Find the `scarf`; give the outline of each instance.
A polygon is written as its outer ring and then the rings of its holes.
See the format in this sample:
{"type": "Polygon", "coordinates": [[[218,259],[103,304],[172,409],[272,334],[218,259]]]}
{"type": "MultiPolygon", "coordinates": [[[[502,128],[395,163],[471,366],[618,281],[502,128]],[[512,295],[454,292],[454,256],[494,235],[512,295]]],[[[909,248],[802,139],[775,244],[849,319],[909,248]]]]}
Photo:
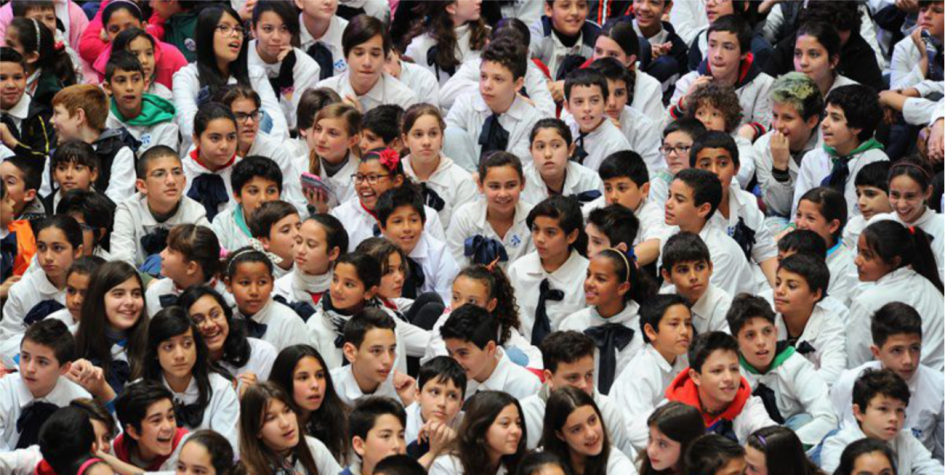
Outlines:
{"type": "Polygon", "coordinates": [[[130,126],[152,126],[160,123],[173,121],[176,115],[176,108],[172,102],[155,95],[145,93],[142,97],[142,109],[138,116],[131,118],[126,118],[122,115],[117,106],[116,101],[112,98],[110,109],[111,111],[119,121],[130,126]]]}
{"type": "Polygon", "coordinates": [[[295,300],[303,302],[307,302],[311,300],[313,304],[317,304],[321,298],[329,289],[332,278],[332,272],[330,271],[320,275],[310,275],[306,274],[299,269],[297,269],[293,272],[292,287],[295,300]]]}

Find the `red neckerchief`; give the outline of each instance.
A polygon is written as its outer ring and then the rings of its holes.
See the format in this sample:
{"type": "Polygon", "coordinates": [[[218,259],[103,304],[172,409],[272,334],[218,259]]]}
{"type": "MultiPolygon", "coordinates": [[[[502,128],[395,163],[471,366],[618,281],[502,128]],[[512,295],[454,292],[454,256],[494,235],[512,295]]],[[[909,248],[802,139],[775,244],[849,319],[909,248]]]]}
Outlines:
{"type": "Polygon", "coordinates": [[[732,421],[741,413],[751,394],[750,386],[745,378],[741,376],[738,390],[735,398],[723,413],[715,416],[709,414],[702,408],[698,393],[698,388],[690,377],[688,369],[681,371],[666,390],[666,396],[668,400],[681,402],[685,404],[699,409],[706,427],[710,427],[721,419],[732,421]]]}
{"type": "Polygon", "coordinates": [[[364,206],[363,202],[359,199],[359,204],[363,209],[366,212],[377,220],[378,218],[375,211],[369,209],[364,206]]]}
{"type": "Polygon", "coordinates": [[[319,292],[315,293],[310,293],[310,295],[312,299],[314,305],[316,305],[319,303],[325,292],[319,292]]]}
{"type": "Polygon", "coordinates": [[[380,297],[379,299],[383,304],[386,307],[391,310],[396,311],[394,312],[399,311],[399,309],[396,304],[392,301],[384,297],[380,297]]]}
{"type": "MultiPolygon", "coordinates": [[[[741,61],[740,65],[739,70],[738,78],[734,86],[734,87],[738,88],[747,75],[753,63],[753,53],[749,52],[746,56],[745,60],[741,61]]],[[[711,67],[710,63],[706,60],[706,73],[711,76],[711,67]]]]}
{"type": "Polygon", "coordinates": [[[234,153],[233,157],[223,166],[215,170],[211,167],[204,163],[199,157],[199,146],[191,152],[190,157],[197,163],[208,170],[215,172],[226,168],[232,165],[236,161],[237,155],[234,153]]]}

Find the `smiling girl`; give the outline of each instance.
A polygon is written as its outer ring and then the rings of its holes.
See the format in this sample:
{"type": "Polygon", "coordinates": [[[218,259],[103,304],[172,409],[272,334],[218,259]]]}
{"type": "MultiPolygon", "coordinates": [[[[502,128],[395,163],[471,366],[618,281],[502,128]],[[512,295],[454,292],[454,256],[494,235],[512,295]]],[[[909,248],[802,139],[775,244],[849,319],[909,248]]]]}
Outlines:
{"type": "Polygon", "coordinates": [[[459,436],[453,441],[443,454],[435,459],[429,471],[429,475],[459,475],[479,473],[486,475],[496,475],[504,473],[515,473],[519,463],[526,452],[526,439],[521,407],[518,400],[504,392],[492,391],[481,391],[466,402],[464,419],[458,431],[459,436]]]}
{"type": "Polygon", "coordinates": [[[193,142],[195,147],[181,163],[186,179],[186,196],[203,205],[206,211],[207,219],[212,221],[218,213],[225,211],[229,206],[229,197],[233,195],[231,175],[237,158],[236,154],[238,142],[236,118],[230,109],[220,104],[211,102],[202,106],[196,114],[193,124],[193,142]]]}
{"type": "Polygon", "coordinates": [[[798,203],[795,219],[797,229],[814,231],[823,238],[827,246],[826,262],[830,271],[830,280],[827,293],[845,305],[849,305],[857,284],[855,280],[855,272],[853,263],[854,251],[847,248],[842,239],[843,231],[847,221],[846,205],[843,195],[831,188],[819,187],[806,192],[798,203]]]}
{"type": "Polygon", "coordinates": [[[639,453],[640,475],[682,475],[687,473],[684,456],[691,442],[705,433],[705,427],[700,412],[694,407],[675,401],[659,407],[648,417],[649,438],[645,450],[639,453]]]}
{"type": "Polygon", "coordinates": [[[312,128],[304,134],[309,151],[307,172],[319,176],[332,191],[329,197],[308,192],[305,195],[310,207],[314,207],[321,214],[355,197],[356,193],[354,180],[359,164],[357,157],[354,152],[360,141],[362,114],[351,105],[338,103],[329,105],[318,111],[315,117],[312,128]]]}

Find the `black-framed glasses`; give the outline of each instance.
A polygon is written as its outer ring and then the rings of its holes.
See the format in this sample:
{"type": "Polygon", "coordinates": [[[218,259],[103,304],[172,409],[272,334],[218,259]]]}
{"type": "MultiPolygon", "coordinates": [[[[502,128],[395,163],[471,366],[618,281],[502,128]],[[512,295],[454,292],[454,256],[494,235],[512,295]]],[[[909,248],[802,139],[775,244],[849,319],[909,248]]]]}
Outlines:
{"type": "Polygon", "coordinates": [[[216,30],[222,34],[226,36],[231,35],[235,32],[241,37],[245,36],[246,31],[243,27],[239,26],[233,26],[226,24],[221,24],[216,26],[216,30]]]}
{"type": "Polygon", "coordinates": [[[251,118],[254,122],[258,122],[260,118],[260,111],[261,110],[257,109],[249,113],[237,112],[233,113],[238,122],[246,122],[251,118]]]}
{"type": "Polygon", "coordinates": [[[366,181],[370,185],[375,185],[379,179],[391,176],[390,174],[367,175],[361,174],[353,174],[351,176],[355,183],[360,183],[366,181]]]}
{"type": "Polygon", "coordinates": [[[679,146],[675,147],[669,146],[663,146],[658,150],[665,156],[671,155],[674,151],[678,155],[687,154],[692,147],[690,146],[679,146]]]}

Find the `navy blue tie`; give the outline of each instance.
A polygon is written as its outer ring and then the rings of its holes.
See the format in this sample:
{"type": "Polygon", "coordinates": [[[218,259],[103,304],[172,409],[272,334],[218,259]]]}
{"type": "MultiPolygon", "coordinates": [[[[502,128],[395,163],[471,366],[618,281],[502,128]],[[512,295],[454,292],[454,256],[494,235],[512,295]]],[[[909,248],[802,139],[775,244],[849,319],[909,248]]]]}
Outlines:
{"type": "Polygon", "coordinates": [[[551,288],[549,280],[546,278],[540,282],[538,303],[536,307],[535,318],[535,322],[532,330],[531,343],[535,346],[539,346],[544,337],[551,333],[551,325],[546,306],[548,301],[561,301],[564,297],[563,291],[551,288]]]}
{"type": "Polygon", "coordinates": [[[616,375],[617,353],[625,348],[632,340],[634,333],[632,329],[623,325],[614,323],[608,323],[603,325],[591,327],[584,330],[584,333],[593,339],[599,351],[600,357],[600,373],[598,377],[598,388],[601,393],[608,394],[616,375]]]}

